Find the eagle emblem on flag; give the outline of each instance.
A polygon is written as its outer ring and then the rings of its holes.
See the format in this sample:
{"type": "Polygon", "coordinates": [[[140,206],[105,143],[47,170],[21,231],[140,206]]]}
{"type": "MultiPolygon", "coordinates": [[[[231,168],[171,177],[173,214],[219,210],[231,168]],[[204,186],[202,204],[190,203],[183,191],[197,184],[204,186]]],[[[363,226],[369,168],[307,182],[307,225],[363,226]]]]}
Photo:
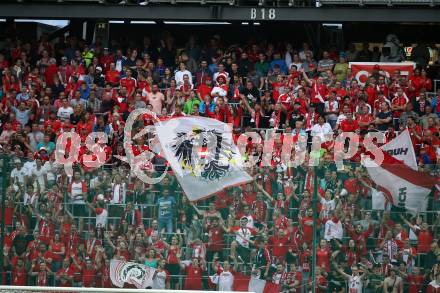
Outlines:
{"type": "Polygon", "coordinates": [[[223,138],[222,133],[214,129],[205,129],[194,127],[190,132],[178,132],[172,141],[171,146],[175,156],[181,164],[183,170],[188,172],[192,176],[199,176],[207,180],[219,180],[226,175],[232,165],[235,165],[234,152],[232,144],[223,138]]]}

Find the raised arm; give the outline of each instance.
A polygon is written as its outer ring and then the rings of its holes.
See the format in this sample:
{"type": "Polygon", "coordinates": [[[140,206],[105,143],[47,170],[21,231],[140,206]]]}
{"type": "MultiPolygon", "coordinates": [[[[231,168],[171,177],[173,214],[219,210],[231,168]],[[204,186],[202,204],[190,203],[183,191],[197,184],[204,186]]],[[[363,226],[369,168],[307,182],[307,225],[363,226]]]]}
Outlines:
{"type": "Polygon", "coordinates": [[[274,201],[273,197],[267,192],[266,192],[262,186],[256,183],[255,183],[257,187],[269,200],[274,201]]]}

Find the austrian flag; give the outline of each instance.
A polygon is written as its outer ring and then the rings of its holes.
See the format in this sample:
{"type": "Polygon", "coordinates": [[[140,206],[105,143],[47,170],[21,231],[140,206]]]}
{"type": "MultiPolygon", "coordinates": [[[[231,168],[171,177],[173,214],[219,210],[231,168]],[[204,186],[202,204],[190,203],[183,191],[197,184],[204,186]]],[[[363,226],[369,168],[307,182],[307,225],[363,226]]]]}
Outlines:
{"type": "Polygon", "coordinates": [[[196,201],[207,197],[229,186],[238,185],[253,180],[243,169],[243,165],[241,156],[237,147],[234,143],[230,126],[217,120],[203,117],[181,117],[159,122],[155,124],[158,137],[165,157],[168,161],[188,199],[192,201],[196,201]]]}

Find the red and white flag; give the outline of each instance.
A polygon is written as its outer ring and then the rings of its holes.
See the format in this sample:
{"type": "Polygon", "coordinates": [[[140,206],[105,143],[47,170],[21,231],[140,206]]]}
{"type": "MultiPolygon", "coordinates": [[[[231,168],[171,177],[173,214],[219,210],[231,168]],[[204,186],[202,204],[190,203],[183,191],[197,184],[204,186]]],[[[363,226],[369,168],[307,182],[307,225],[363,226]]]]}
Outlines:
{"type": "Polygon", "coordinates": [[[234,282],[233,291],[249,292],[260,293],[280,293],[280,285],[272,282],[256,278],[252,276],[247,276],[241,273],[237,272],[234,276],[234,282]]]}
{"type": "Polygon", "coordinates": [[[431,191],[433,186],[437,183],[438,178],[431,176],[425,172],[416,171],[394,157],[383,151],[384,160],[380,165],[378,164],[370,158],[363,158],[370,177],[380,188],[389,202],[393,205],[415,213],[427,210],[428,196],[431,191]]]}
{"type": "Polygon", "coordinates": [[[381,149],[388,153],[391,156],[401,161],[408,166],[414,170],[418,170],[418,167],[414,149],[410,135],[410,134],[407,128],[396,137],[392,140],[382,146],[381,149]]]}

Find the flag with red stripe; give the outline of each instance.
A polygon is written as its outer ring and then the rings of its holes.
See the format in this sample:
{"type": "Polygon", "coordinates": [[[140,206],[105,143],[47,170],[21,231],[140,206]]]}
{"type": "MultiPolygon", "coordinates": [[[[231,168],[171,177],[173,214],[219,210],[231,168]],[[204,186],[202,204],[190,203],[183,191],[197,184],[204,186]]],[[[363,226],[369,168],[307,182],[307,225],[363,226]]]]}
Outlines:
{"type": "Polygon", "coordinates": [[[413,169],[394,157],[383,151],[384,160],[380,165],[370,158],[365,158],[368,173],[371,178],[387,196],[387,200],[393,205],[414,212],[423,211],[427,210],[428,198],[433,186],[438,182],[438,178],[431,176],[427,173],[418,171],[413,169]]]}

